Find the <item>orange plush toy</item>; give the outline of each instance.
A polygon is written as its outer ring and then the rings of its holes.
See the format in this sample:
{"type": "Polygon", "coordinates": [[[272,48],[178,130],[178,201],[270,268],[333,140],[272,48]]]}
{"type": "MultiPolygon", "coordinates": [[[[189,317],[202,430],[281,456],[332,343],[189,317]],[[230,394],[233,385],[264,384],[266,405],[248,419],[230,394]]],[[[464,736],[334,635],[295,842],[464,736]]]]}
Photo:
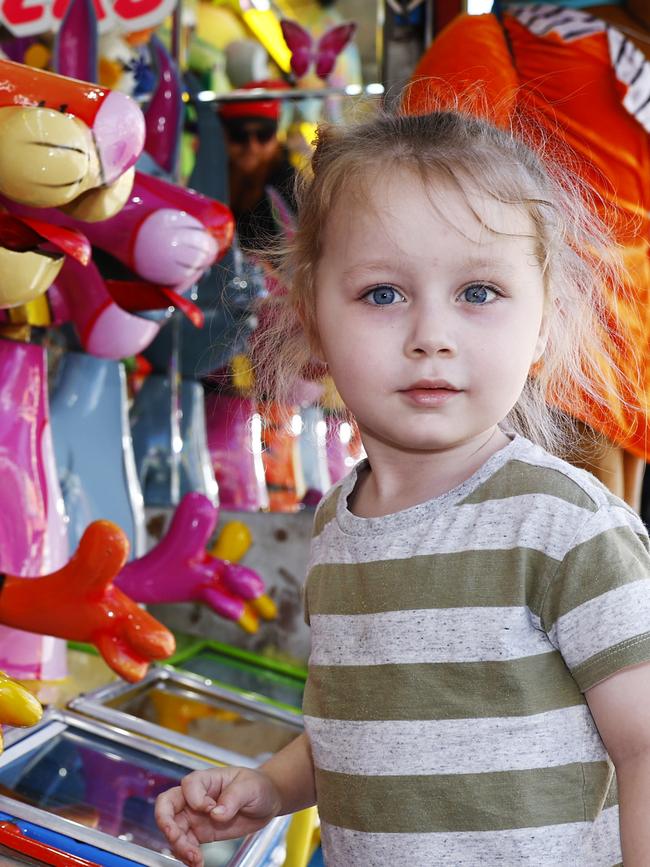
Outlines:
{"type": "Polygon", "coordinates": [[[568,153],[570,167],[598,193],[624,258],[627,292],[610,291],[612,322],[619,334],[611,351],[630,383],[628,402],[613,398],[605,410],[576,397],[575,406],[561,408],[579,420],[582,439],[569,459],[590,469],[616,493],[638,509],[643,466],[650,452],[650,157],[650,64],[641,48],[650,49],[650,17],[645,0],[633,0],[621,6],[596,6],[581,11],[554,4],[507,3],[500,15],[458,16],[434,41],[418,65],[405,98],[406,111],[420,113],[471,96],[471,110],[488,113],[494,122],[525,124],[532,139],[554,143],[552,157],[568,153]],[[607,25],[609,20],[625,29],[620,31],[607,25]]]}

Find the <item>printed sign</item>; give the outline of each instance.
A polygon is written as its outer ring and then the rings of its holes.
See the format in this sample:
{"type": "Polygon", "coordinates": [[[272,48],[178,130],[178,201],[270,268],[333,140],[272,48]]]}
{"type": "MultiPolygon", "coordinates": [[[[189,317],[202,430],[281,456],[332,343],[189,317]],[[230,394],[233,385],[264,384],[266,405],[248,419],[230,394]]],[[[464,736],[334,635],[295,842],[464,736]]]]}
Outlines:
{"type": "MultiPolygon", "coordinates": [[[[136,31],[156,26],[171,14],[176,4],[176,0],[93,0],[100,33],[118,26],[121,31],[136,31]]],[[[70,0],[0,0],[0,20],[14,36],[32,36],[57,29],[67,10],[70,0]]]]}

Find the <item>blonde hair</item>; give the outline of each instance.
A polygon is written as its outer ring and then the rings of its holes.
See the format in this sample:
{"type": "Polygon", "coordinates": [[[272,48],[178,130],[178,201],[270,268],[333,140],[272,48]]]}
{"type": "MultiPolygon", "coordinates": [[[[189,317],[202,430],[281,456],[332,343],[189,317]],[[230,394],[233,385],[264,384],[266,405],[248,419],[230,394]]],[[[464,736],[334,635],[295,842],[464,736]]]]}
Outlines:
{"type": "Polygon", "coordinates": [[[266,298],[266,327],[254,336],[253,352],[260,390],[281,400],[310,366],[311,347],[317,344],[315,317],[315,273],[321,257],[323,228],[338,197],[356,191],[371,172],[409,170],[427,186],[437,180],[453,184],[479,221],[480,217],[471,204],[476,193],[525,210],[534,226],[536,253],[545,284],[548,339],[542,362],[534,366],[520,397],[504,424],[559,454],[570,446],[571,430],[566,413],[577,419],[590,420],[596,411],[604,416],[618,403],[628,405],[634,390],[618,368],[610,348],[618,340],[617,315],[610,299],[625,291],[619,272],[615,242],[597,214],[596,202],[588,189],[565,169],[545,164],[537,149],[528,146],[520,135],[462,111],[437,111],[422,115],[382,114],[369,121],[342,127],[319,126],[311,173],[300,178],[297,188],[298,221],[295,233],[274,262],[287,293],[266,298]]]}

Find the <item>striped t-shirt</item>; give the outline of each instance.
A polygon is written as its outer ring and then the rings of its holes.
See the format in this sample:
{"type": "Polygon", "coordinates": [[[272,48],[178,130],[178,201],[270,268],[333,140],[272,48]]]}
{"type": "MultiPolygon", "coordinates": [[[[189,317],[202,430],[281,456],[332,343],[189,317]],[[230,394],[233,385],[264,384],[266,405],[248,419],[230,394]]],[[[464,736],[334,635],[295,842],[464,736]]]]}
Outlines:
{"type": "Polygon", "coordinates": [[[304,704],[305,723],[313,754],[325,860],[330,867],[524,864],[536,867],[610,867],[621,862],[614,773],[582,692],[624,667],[650,659],[650,560],[646,530],[637,515],[590,475],[554,457],[522,437],[516,437],[459,487],[426,503],[384,517],[363,519],[349,512],[347,501],[357,479],[358,469],[332,490],[317,509],[305,598],[306,619],[311,623],[312,645],[304,704]]]}

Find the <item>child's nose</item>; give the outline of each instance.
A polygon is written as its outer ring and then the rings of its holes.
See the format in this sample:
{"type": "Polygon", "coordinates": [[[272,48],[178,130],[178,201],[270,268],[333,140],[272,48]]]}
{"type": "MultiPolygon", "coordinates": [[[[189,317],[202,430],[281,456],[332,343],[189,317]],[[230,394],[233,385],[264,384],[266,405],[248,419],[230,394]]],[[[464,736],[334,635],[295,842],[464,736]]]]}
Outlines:
{"type": "Polygon", "coordinates": [[[451,320],[439,308],[434,311],[417,311],[413,317],[405,348],[407,356],[432,356],[436,355],[453,356],[457,354],[457,340],[453,333],[451,320]]]}

